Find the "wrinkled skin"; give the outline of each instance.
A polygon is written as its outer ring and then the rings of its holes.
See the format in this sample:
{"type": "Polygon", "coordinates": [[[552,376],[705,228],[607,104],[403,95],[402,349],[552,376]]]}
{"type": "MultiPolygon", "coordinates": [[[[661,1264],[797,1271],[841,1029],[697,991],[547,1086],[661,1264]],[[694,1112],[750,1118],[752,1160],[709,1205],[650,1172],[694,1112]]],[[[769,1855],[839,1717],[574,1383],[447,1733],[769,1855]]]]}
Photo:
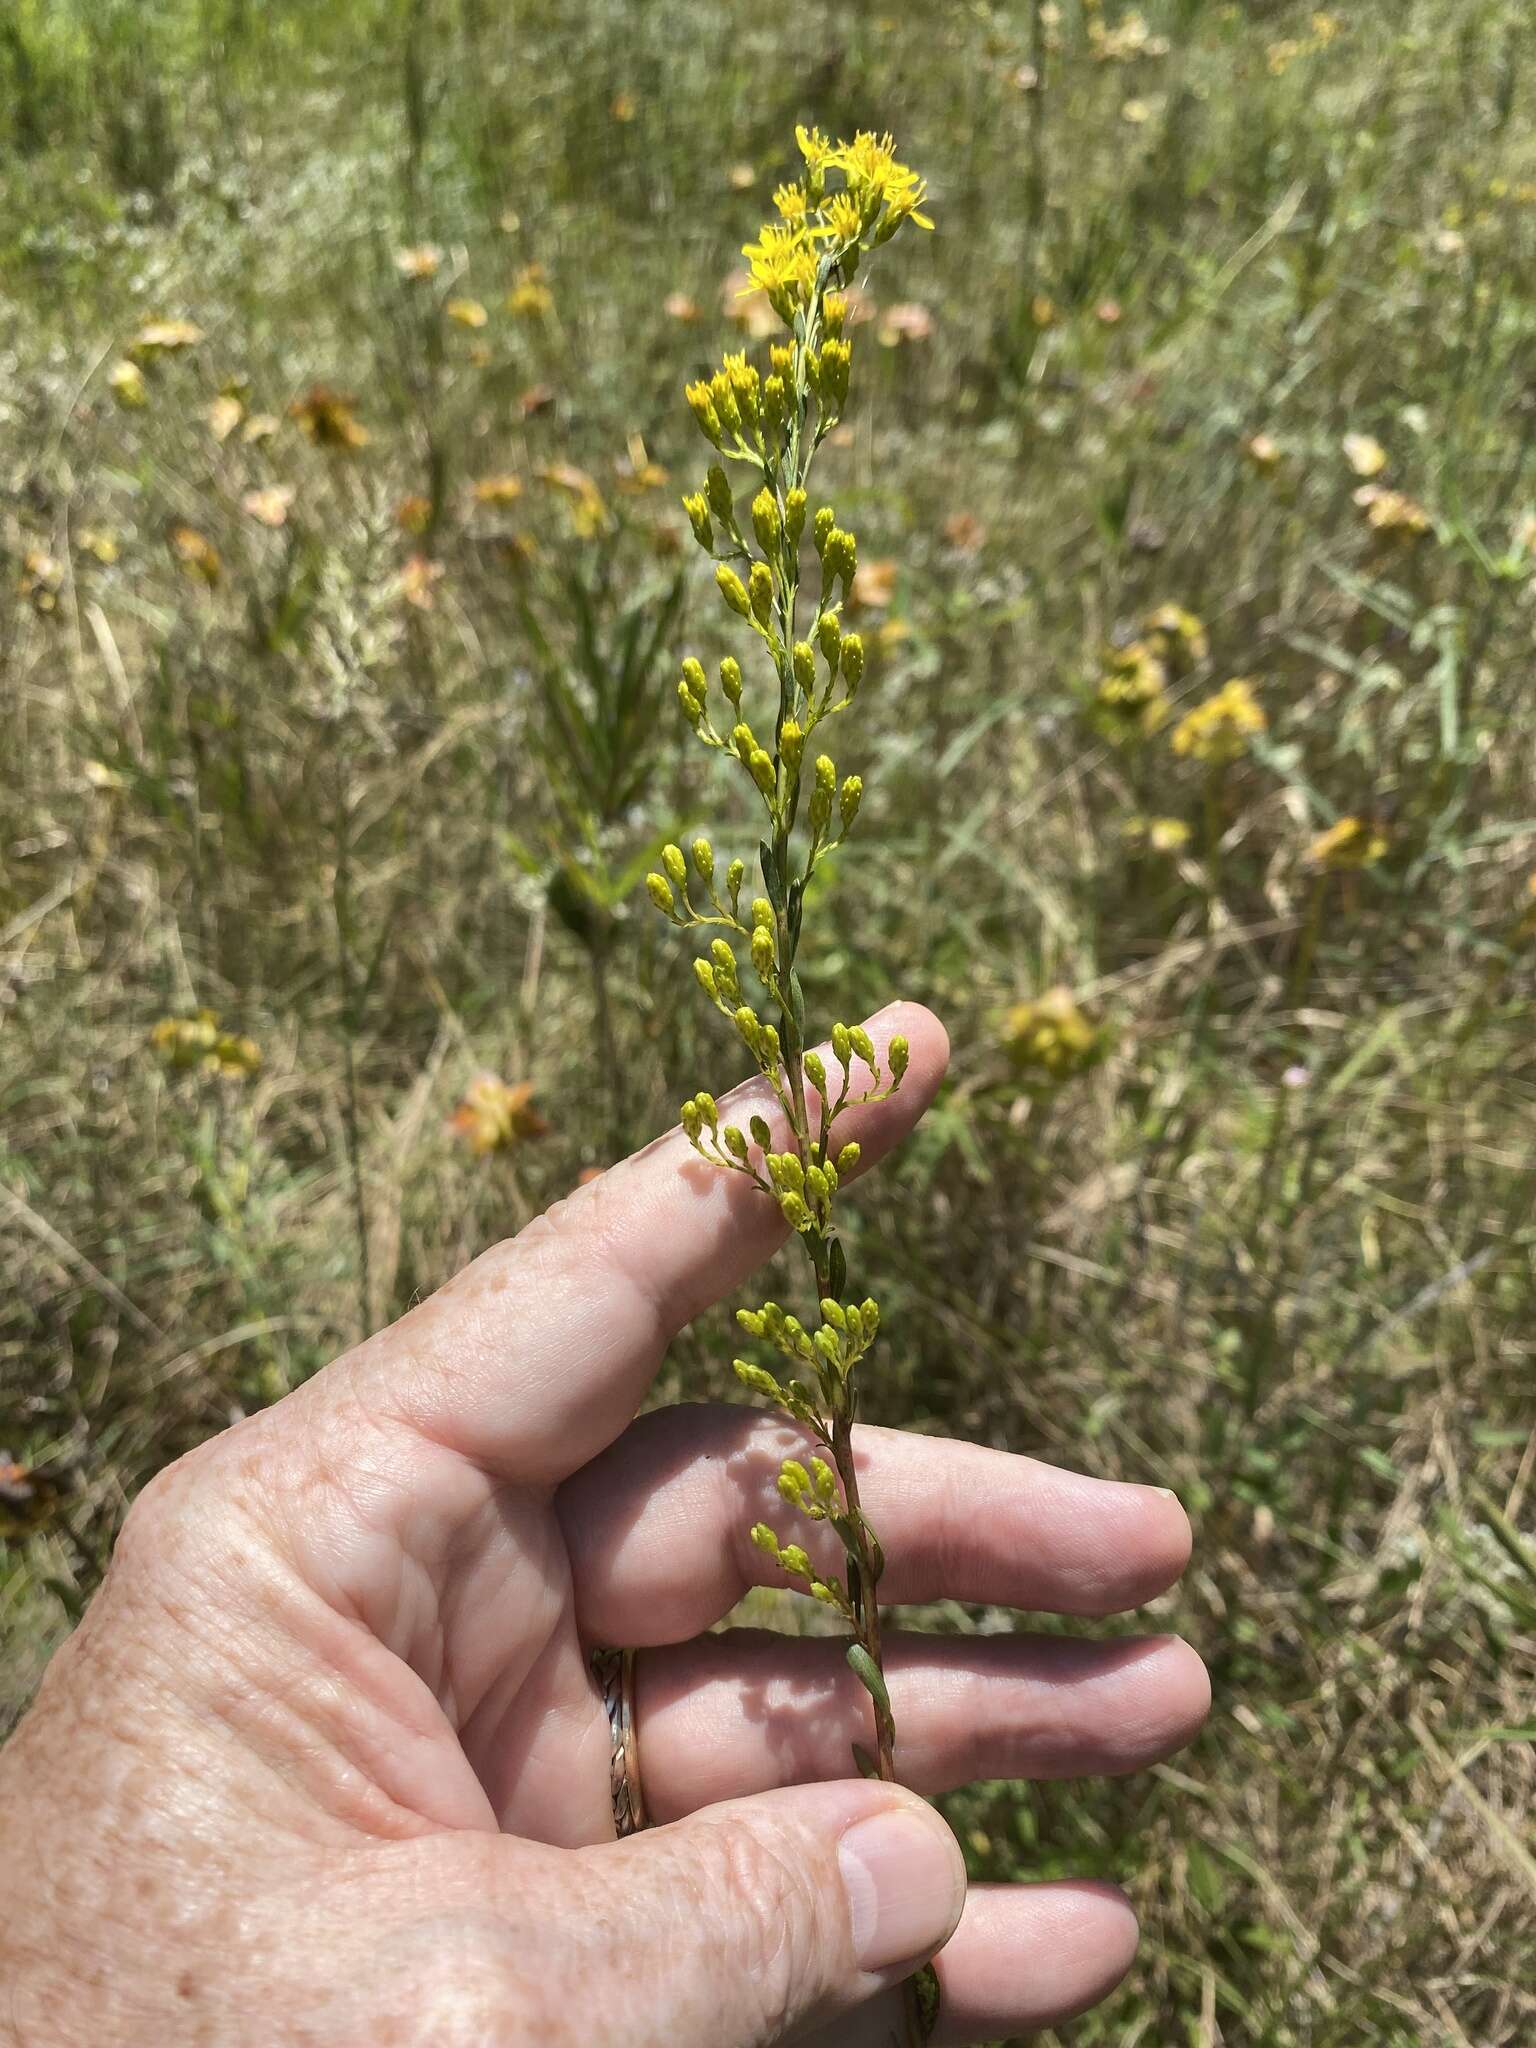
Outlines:
{"type": "MultiPolygon", "coordinates": [[[[971,1889],[949,1831],[917,1794],[848,1779],[850,1742],[867,1738],[867,1705],[833,1641],[711,1631],[750,1584],[778,1577],[744,1533],[760,1515],[784,1524],[772,1482],[793,1432],[738,1405],[637,1413],[673,1333],[746,1276],[783,1238],[772,1208],[746,1184],[699,1164],[676,1132],[602,1177],[273,1409],[238,1425],[165,1472],[133,1507],[104,1587],[0,1760],[0,2042],[19,2048],[118,2043],[488,2048],[523,2042],[750,2048],[782,2039],[875,2048],[893,2038],[902,1976],[943,1944],[941,2042],[981,2040],[1047,2025],[1102,1996],[1130,1963],[1136,1924],[1118,1891],[1088,1883],[971,1889]],[[586,1662],[602,1643],[638,1645],[641,1763],[655,1827],[614,1843],[606,1723],[586,1662]]],[[[1090,1616],[1133,1607],[1171,1585],[1188,1557],[1187,1520],[1163,1490],[1090,1481],[1004,1453],[868,1430],[859,1445],[866,1505],[890,1556],[886,1599],[981,1601],[1090,1616]]],[[[1174,1640],[1069,1641],[893,1637],[889,1667],[906,1782],[930,1793],[973,1778],[1134,1769],[1185,1741],[1209,1702],[1200,1660],[1174,1640]]],[[[914,1050],[906,1088],[849,1120],[873,1163],[932,1099],[946,1056],[942,1030],[926,1013],[897,1006],[871,1024],[877,1042],[905,1030],[914,1050]]]]}

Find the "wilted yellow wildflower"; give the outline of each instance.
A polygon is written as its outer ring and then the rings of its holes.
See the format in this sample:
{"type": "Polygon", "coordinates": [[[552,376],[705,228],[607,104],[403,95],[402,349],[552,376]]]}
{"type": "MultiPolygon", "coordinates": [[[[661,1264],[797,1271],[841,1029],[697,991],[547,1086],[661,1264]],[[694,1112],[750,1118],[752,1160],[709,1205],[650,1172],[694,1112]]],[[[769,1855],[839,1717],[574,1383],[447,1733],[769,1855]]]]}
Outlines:
{"type": "Polygon", "coordinates": [[[441,267],[443,251],[432,245],[421,245],[402,249],[395,254],[395,265],[401,276],[409,281],[427,281],[436,277],[441,267]]]}
{"type": "Polygon", "coordinates": [[[204,330],[189,320],[162,320],[148,323],[140,330],[130,346],[133,354],[148,356],[181,352],[195,347],[205,339],[204,330]]]}
{"type": "Polygon", "coordinates": [[[337,452],[354,452],[368,445],[372,437],[356,418],[354,400],[318,383],[305,397],[291,405],[290,413],[310,441],[318,447],[337,452]]]}
{"type": "Polygon", "coordinates": [[[532,1083],[509,1085],[489,1073],[475,1078],[448,1122],[476,1158],[511,1150],[524,1141],[546,1134],[550,1126],[531,1108],[534,1092],[532,1083]]]}
{"type": "Polygon", "coordinates": [[[491,476],[477,481],[472,487],[472,495],[477,504],[502,506],[512,504],[522,496],[524,487],[520,478],[511,474],[491,476]]]}
{"type": "Polygon", "coordinates": [[[1250,740],[1267,729],[1267,718],[1254,696],[1252,684],[1244,678],[1230,679],[1221,690],[1185,715],[1174,729],[1171,743],[1176,754],[1214,765],[1234,762],[1247,752],[1250,740]]]}
{"type": "Polygon", "coordinates": [[[447,317],[458,324],[471,329],[481,329],[487,325],[489,317],[486,307],[479,301],[468,297],[456,297],[445,301],[444,310],[447,317]]]}
{"type": "Polygon", "coordinates": [[[1356,474],[1363,478],[1372,478],[1380,474],[1387,465],[1388,457],[1385,449],[1375,437],[1366,434],[1351,432],[1343,437],[1342,445],[1347,461],[1356,474]]]}
{"type": "Polygon", "coordinates": [[[1366,484],[1354,493],[1354,502],[1366,512],[1368,525],[1375,531],[1405,541],[1417,540],[1431,531],[1432,523],[1429,515],[1421,504],[1403,491],[1366,484]]]}
{"type": "Polygon", "coordinates": [[[1037,1087],[1056,1087],[1093,1067],[1105,1051],[1105,1034],[1081,1009],[1067,988],[1057,986],[1032,1002],[1021,1003],[1008,1012],[1002,1038],[1008,1058],[1029,1085],[1037,1087]]]}
{"type": "Polygon", "coordinates": [[[1326,871],[1357,870],[1373,865],[1385,856],[1391,842],[1384,828],[1378,821],[1347,814],[1312,840],[1307,850],[1307,858],[1310,863],[1326,871]]]}
{"type": "Polygon", "coordinates": [[[1093,702],[1095,721],[1109,738],[1119,741],[1148,737],[1160,729],[1170,714],[1167,667],[1156,650],[1143,640],[1111,653],[1108,669],[1095,688],[1093,702]]]}
{"type": "Polygon", "coordinates": [[[151,1045],[173,1068],[244,1078],[256,1072],[262,1063],[260,1049],[252,1038],[220,1029],[216,1013],[205,1009],[190,1017],[163,1017],[150,1032],[151,1045]]]}
{"type": "Polygon", "coordinates": [[[245,494],[241,502],[245,515],[271,529],[279,529],[285,525],[296,494],[291,486],[275,485],[253,490],[245,494]]]}
{"type": "Polygon", "coordinates": [[[244,416],[244,406],[239,397],[226,393],[213,400],[208,409],[207,417],[210,430],[215,440],[220,444],[224,443],[241,423],[244,416]]]}
{"type": "Polygon", "coordinates": [[[218,551],[205,535],[188,525],[178,525],[172,529],[169,538],[172,552],[188,574],[198,577],[211,587],[217,584],[222,574],[222,563],[218,551]]]}
{"type": "Polygon", "coordinates": [[[146,381],[139,365],[125,358],[114,363],[108,372],[106,381],[117,403],[127,409],[141,408],[147,404],[148,394],[146,381]]]}

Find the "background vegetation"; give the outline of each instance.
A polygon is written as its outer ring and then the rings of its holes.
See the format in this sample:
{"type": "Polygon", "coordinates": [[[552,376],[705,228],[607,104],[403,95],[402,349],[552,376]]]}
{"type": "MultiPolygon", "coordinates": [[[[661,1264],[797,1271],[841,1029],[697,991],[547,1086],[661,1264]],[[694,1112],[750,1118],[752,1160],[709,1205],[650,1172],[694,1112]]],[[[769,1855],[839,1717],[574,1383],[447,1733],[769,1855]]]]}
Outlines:
{"type": "MultiPolygon", "coordinates": [[[[1198,1522],[1196,1564],[1161,1613],[1212,1661],[1218,1712],[1192,1755],[1120,1785],[986,1786],[949,1803],[980,1875],[1106,1872],[1130,1886],[1148,1934],[1138,1972],[1073,2043],[1245,2048],[1501,2048],[1536,2031],[1536,1868],[1529,1835],[1536,1546],[1530,1538],[1533,1410],[1532,633],[1536,617],[1536,53],[1522,0],[1361,0],[1323,16],[1289,4],[847,6],[456,0],[14,0],[0,23],[0,752],[0,1445],[0,1726],[15,1716],[98,1575],[126,1501],[159,1463],[290,1385],[674,1112],[723,1054],[636,882],[661,838],[727,821],[674,712],[675,655],[714,630],[676,500],[703,466],[680,391],[750,310],[723,281],[785,163],[794,120],[890,128],[931,184],[940,233],[898,247],[856,337],[857,424],[829,468],[864,538],[873,794],[823,910],[842,936],[810,1000],[851,1016],[901,990],[941,1010],[957,1044],[948,1092],[861,1211],[888,1318],[883,1415],[1178,1489],[1198,1522]],[[1176,720],[1232,676],[1247,678],[1266,721],[1224,765],[1175,751],[1176,720]],[[1364,821],[1355,869],[1308,853],[1343,818],[1364,821]],[[488,1071],[521,1095],[455,1103],[488,1071]],[[161,1032],[206,1008],[226,1037],[161,1032]],[[1166,604],[1202,626],[1148,630],[1166,604]]],[[[677,1348],[662,1394],[721,1390],[716,1324],[677,1348]]]]}

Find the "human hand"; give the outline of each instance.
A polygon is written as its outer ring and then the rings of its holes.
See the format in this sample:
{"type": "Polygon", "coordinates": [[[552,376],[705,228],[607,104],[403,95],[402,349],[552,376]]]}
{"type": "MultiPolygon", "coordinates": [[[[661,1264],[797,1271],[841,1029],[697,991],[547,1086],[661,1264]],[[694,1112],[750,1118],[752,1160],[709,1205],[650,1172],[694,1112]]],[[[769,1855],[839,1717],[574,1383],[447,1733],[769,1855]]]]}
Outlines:
{"type": "MultiPolygon", "coordinates": [[[[770,1254],[785,1233],[774,1207],[733,1177],[707,1169],[676,1131],[583,1190],[275,1407],[240,1424],[160,1475],[131,1510],[106,1583],[0,1760],[0,2040],[31,2048],[126,2042],[452,2048],[595,2042],[631,2048],[757,2048],[783,2039],[882,2048],[898,2028],[900,1979],[942,1944],[940,2042],[969,2042],[1046,2026],[1104,1995],[1130,1962],[1136,1924],[1119,1892],[1091,1883],[971,1889],[948,1828],[914,1793],[846,1777],[869,1706],[836,1641],[710,1631],[752,1584],[780,1578],[746,1533],[771,1502],[788,1426],[737,1406],[687,1406],[636,1416],[672,1335],[770,1254]],[[614,1842],[607,1721],[587,1661],[601,1644],[637,1645],[639,1756],[652,1830],[614,1842]]],[[[1161,1490],[1089,1480],[991,1450],[867,1429],[860,1445],[862,1494],[890,1558],[882,1595],[899,1603],[953,1598],[1091,1616],[1130,1608],[1170,1586],[1188,1558],[1188,1524],[1161,1490]]],[[[905,1779],[931,1793],[970,1779],[1132,1770],[1185,1741],[1209,1702],[1200,1660],[1177,1641],[1094,1643],[995,1635],[979,1639],[891,1638],[888,1660],[905,1779]]],[[[932,1098],[946,1058],[943,1031],[927,1013],[896,1005],[869,1028],[911,1039],[911,1072],[898,1097],[855,1114],[866,1163],[890,1148],[932,1098]]],[[[737,1121],[761,1106],[756,1083],[732,1100],[737,1121]]]]}

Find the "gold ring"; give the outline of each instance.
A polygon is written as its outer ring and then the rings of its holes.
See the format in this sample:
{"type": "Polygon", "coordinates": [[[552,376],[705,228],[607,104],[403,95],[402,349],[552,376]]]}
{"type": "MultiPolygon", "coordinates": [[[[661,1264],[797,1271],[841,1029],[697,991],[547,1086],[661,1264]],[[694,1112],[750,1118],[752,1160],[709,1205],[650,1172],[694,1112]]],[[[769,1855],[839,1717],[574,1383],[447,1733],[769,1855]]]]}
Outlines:
{"type": "Polygon", "coordinates": [[[634,1678],[637,1653],[632,1649],[599,1649],[591,1656],[591,1671],[606,1710],[610,1734],[610,1790],[616,1834],[622,1840],[647,1826],[639,1767],[634,1678]]]}

